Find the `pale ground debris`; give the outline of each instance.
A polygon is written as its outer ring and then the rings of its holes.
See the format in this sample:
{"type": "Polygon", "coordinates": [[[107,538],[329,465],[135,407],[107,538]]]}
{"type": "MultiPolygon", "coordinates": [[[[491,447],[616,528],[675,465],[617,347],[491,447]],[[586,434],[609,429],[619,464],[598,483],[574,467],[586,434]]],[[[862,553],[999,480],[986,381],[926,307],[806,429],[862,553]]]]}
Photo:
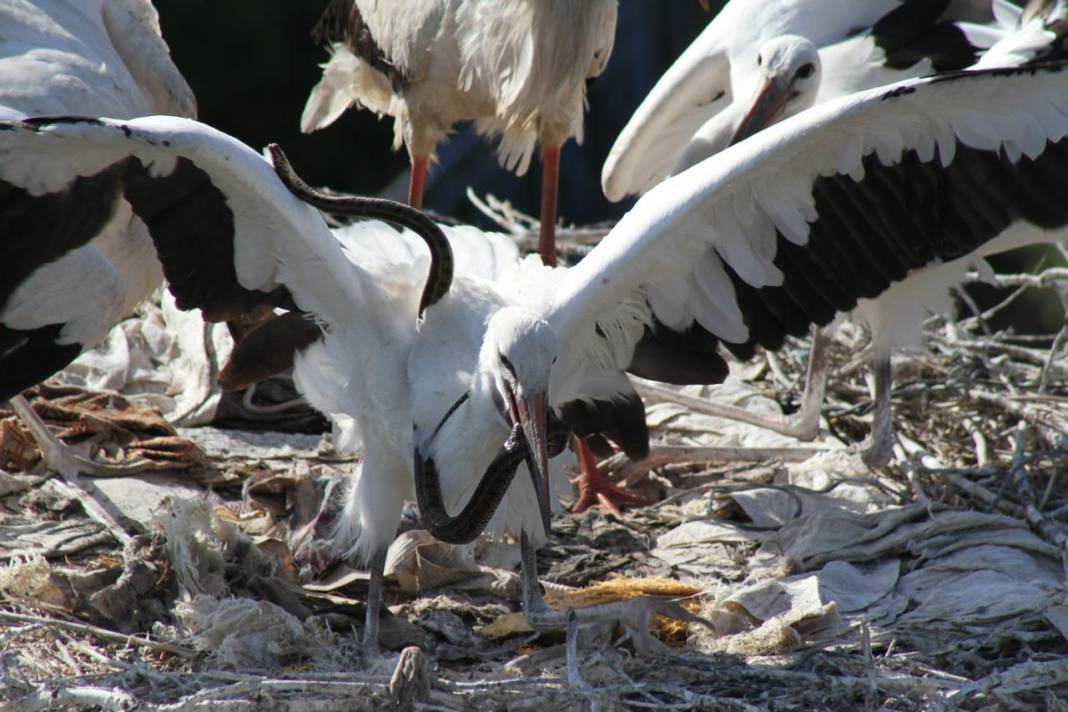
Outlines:
{"type": "MultiPolygon", "coordinates": [[[[639,656],[625,633],[583,629],[569,669],[563,637],[530,634],[519,612],[518,551],[509,540],[455,548],[433,541],[410,511],[387,564],[389,617],[382,620],[383,659],[364,662],[358,652],[367,572],[345,566],[326,572],[296,562],[293,552],[312,551],[353,462],[333,452],[321,418],[302,407],[274,407],[293,397],[283,378],[243,400],[220,396],[212,381],[230,346],[224,333],[178,312],[166,300],[118,328],[103,347],[40,392],[37,405],[86,449],[99,448],[111,459],[149,457],[161,466],[140,478],[87,481],[81,494],[62,489],[33,463],[33,449],[11,417],[0,420],[0,447],[11,472],[0,474],[0,709],[194,710],[493,709],[939,710],[1068,710],[1068,329],[1038,338],[989,331],[993,311],[952,321],[932,316],[923,348],[894,358],[897,446],[892,466],[869,472],[850,447],[865,436],[869,412],[864,333],[846,323],[838,332],[819,438],[810,444],[707,416],[668,401],[647,403],[660,465],[652,469],[608,461],[637,492],[659,497],[659,504],[628,512],[622,522],[597,511],[554,516],[555,535],[539,556],[549,602],[577,606],[645,592],[675,596],[712,623],[716,631],[663,622],[657,632],[668,645],[658,657],[639,656]],[[92,496],[114,508],[137,534],[124,549],[82,512],[77,497],[92,496]],[[99,403],[74,387],[122,392],[132,403],[121,428],[109,426],[99,403]],[[775,458],[716,458],[724,448],[757,448],[775,458]],[[161,433],[158,416],[136,415],[143,406],[156,407],[181,430],[161,433]],[[244,423],[238,430],[208,426],[213,420],[244,423]],[[680,451],[701,462],[673,463],[680,451]]],[[[798,406],[808,341],[797,340],[782,352],[735,365],[727,384],[684,393],[774,414],[798,406]]],[[[1039,274],[997,276],[1001,285],[1068,292],[1065,269],[1047,268],[1039,274]]],[[[489,199],[484,205],[521,234],[525,225],[489,199]]],[[[562,244],[579,253],[593,230],[574,231],[562,244]]]]}

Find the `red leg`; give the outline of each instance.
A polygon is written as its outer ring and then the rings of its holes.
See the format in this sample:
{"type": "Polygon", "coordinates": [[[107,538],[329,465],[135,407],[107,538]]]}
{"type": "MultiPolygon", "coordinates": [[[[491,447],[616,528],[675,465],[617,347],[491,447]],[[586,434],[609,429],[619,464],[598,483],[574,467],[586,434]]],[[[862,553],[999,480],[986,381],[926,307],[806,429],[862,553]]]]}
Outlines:
{"type": "Polygon", "coordinates": [[[572,512],[581,512],[598,505],[622,520],[623,515],[619,507],[620,503],[638,506],[646,506],[652,503],[649,500],[616,487],[599,472],[596,461],[592,453],[582,440],[578,438],[578,454],[582,471],[579,481],[579,499],[571,508],[572,512]]]}
{"type": "Polygon", "coordinates": [[[559,176],[560,145],[544,146],[542,150],[542,162],[543,174],[541,194],[541,206],[539,244],[538,249],[544,264],[554,267],[557,263],[555,245],[555,230],[557,215],[559,176]]]}
{"type": "Polygon", "coordinates": [[[429,163],[429,156],[425,155],[416,155],[412,157],[411,177],[410,181],[408,199],[408,205],[421,210],[423,202],[423,196],[429,163]]]}

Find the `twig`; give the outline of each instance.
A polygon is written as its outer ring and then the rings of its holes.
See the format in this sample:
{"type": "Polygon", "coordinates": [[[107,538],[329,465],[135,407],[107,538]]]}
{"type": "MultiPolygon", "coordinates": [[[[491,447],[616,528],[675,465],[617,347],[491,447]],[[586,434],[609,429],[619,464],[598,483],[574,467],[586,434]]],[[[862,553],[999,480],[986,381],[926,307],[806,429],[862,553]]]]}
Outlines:
{"type": "MultiPolygon", "coordinates": [[[[972,390],[969,395],[982,402],[996,406],[1009,413],[1037,427],[1042,431],[1053,431],[1059,434],[1061,440],[1068,434],[1064,428],[1049,418],[1020,403],[999,395],[977,390],[972,390]]],[[[1057,443],[1058,438],[1053,437],[1047,432],[1042,433],[1051,443],[1057,443]]]]}
{"type": "Polygon", "coordinates": [[[976,696],[991,692],[1007,694],[1043,689],[1068,682],[1068,658],[1061,657],[1055,660],[1047,662],[1028,661],[1003,671],[996,672],[962,687],[949,695],[942,701],[934,704],[931,709],[940,712],[947,712],[958,708],[963,704],[976,696]]]}
{"type": "Polygon", "coordinates": [[[80,502],[87,515],[94,521],[103,527],[103,532],[123,546],[127,545],[132,538],[114,515],[87,489],[79,476],[69,479],[60,474],[50,480],[51,485],[64,495],[80,502]]]}
{"type": "Polygon", "coordinates": [[[1049,288],[1062,281],[1068,281],[1068,268],[1050,267],[1036,274],[994,274],[991,278],[983,279],[975,272],[970,272],[965,276],[971,281],[980,281],[996,287],[1011,287],[1024,286],[1038,288],[1049,288]]]}
{"type": "Polygon", "coordinates": [[[205,709],[229,699],[288,694],[333,696],[353,699],[370,691],[385,692],[386,686],[381,683],[347,680],[324,681],[307,679],[261,679],[263,678],[200,691],[184,697],[176,703],[156,706],[149,708],[161,712],[182,712],[186,710],[205,709]]]}
{"type": "Polygon", "coordinates": [[[757,463],[773,460],[785,462],[802,462],[816,455],[830,451],[822,448],[784,448],[702,447],[666,446],[653,449],[645,459],[637,462],[627,461],[625,457],[615,456],[602,465],[605,471],[615,471],[615,479],[622,481],[630,481],[658,467],[666,465],[688,463],[733,463],[742,462],[757,463]]]}
{"type": "Polygon", "coordinates": [[[974,301],[963,288],[958,286],[952,289],[956,296],[966,305],[973,315],[973,319],[977,322],[985,336],[991,336],[992,331],[983,313],[974,301]]]}
{"type": "Polygon", "coordinates": [[[1028,427],[1026,422],[1020,421],[1012,437],[1013,445],[1013,457],[1009,477],[1015,484],[1022,500],[1026,506],[1035,504],[1038,500],[1037,495],[1026,468],[1027,463],[1026,450],[1028,427]]]}
{"type": "Polygon", "coordinates": [[[142,647],[160,652],[164,652],[186,658],[193,658],[197,653],[190,649],[174,644],[151,640],[135,635],[126,635],[88,624],[27,614],[22,614],[6,611],[0,611],[0,620],[22,623],[34,623],[50,626],[54,626],[115,642],[142,647]]]}
{"type": "Polygon", "coordinates": [[[1000,499],[997,495],[986,488],[956,473],[946,471],[926,470],[927,474],[932,474],[948,480],[951,484],[987,505],[1015,517],[1023,518],[1027,515],[1024,509],[1014,504],[1000,499]]]}
{"type": "Polygon", "coordinates": [[[811,440],[814,435],[803,423],[797,423],[787,417],[771,415],[757,415],[740,407],[721,404],[684,394],[665,387],[644,383],[635,385],[635,389],[642,397],[653,400],[665,401],[686,407],[695,413],[728,419],[767,429],[800,439],[811,440]]]}
{"type": "Polygon", "coordinates": [[[866,706],[870,711],[874,711],[878,704],[878,678],[871,643],[871,635],[870,626],[866,620],[861,623],[861,639],[865,668],[868,680],[868,688],[866,692],[866,706]]]}
{"type": "Polygon", "coordinates": [[[1049,382],[1049,376],[1052,369],[1055,358],[1060,351],[1062,347],[1068,339],[1068,325],[1062,327],[1054,340],[1045,363],[1042,368],[1038,389],[1038,394],[1044,394],[1048,388],[1049,382]]]}
{"type": "Polygon", "coordinates": [[[93,686],[77,687],[56,687],[46,686],[18,699],[5,701],[3,709],[9,712],[35,712],[39,710],[47,710],[81,708],[87,707],[108,710],[132,710],[140,707],[138,701],[127,692],[120,690],[93,686]]]}

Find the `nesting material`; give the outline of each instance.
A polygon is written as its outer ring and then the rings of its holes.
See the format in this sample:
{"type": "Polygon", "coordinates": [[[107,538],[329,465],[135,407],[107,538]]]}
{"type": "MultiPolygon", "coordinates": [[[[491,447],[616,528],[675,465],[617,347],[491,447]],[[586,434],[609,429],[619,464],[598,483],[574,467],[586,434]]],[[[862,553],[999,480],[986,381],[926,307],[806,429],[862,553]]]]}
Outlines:
{"type": "Polygon", "coordinates": [[[97,391],[110,391],[124,394],[140,406],[158,409],[169,422],[176,426],[204,425],[212,422],[222,394],[216,378],[232,350],[232,341],[225,325],[205,323],[197,311],[188,312],[177,309],[172,295],[162,287],[154,297],[142,304],[137,315],[123,321],[110,332],[106,340],[95,348],[84,353],[56,377],[58,382],[97,391]]]}
{"type": "Polygon", "coordinates": [[[71,602],[55,581],[52,568],[44,558],[38,555],[32,555],[25,558],[17,557],[11,558],[6,565],[0,565],[0,596],[18,601],[25,605],[36,607],[67,608],[71,602]]]}
{"type": "Polygon", "coordinates": [[[231,670],[279,670],[288,663],[314,661],[316,668],[321,670],[326,666],[334,670],[340,662],[330,637],[302,622],[282,608],[266,601],[198,595],[191,600],[178,603],[175,609],[176,618],[196,649],[207,653],[219,665],[231,670]]]}
{"type": "MultiPolygon", "coordinates": [[[[677,600],[702,594],[702,588],[681,583],[675,580],[659,578],[626,578],[620,577],[591,585],[580,589],[570,590],[549,589],[545,595],[545,602],[551,607],[559,609],[580,609],[646,597],[669,599],[678,602],[683,608],[695,613],[701,609],[701,603],[693,597],[688,601],[677,600]]],[[[479,633],[486,637],[497,638],[515,634],[532,632],[522,612],[507,613],[487,625],[479,628],[479,633]]],[[[662,616],[654,618],[654,629],[664,640],[675,641],[684,639],[688,624],[662,616]]]]}

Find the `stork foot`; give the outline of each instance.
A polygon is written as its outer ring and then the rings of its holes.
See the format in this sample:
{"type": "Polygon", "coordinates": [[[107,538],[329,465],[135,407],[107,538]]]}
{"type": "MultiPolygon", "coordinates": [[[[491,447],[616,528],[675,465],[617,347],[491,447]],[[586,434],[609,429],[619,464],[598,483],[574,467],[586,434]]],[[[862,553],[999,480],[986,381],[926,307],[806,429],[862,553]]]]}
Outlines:
{"type": "Polygon", "coordinates": [[[884,467],[889,464],[893,456],[893,443],[892,432],[887,432],[881,437],[871,437],[859,445],[860,456],[863,463],[870,469],[876,469],[884,467]]]}
{"type": "Polygon", "coordinates": [[[647,506],[654,504],[651,500],[621,489],[612,484],[599,470],[594,456],[583,442],[578,440],[578,451],[582,473],[578,482],[579,498],[569,511],[576,513],[581,513],[593,507],[599,506],[619,519],[623,518],[620,505],[647,506]]]}
{"type": "Polygon", "coordinates": [[[49,470],[57,472],[68,480],[80,474],[92,477],[107,478],[129,477],[158,469],[155,464],[147,460],[137,460],[133,462],[117,465],[106,464],[76,455],[62,447],[58,449],[42,448],[42,458],[49,470]]]}
{"type": "Polygon", "coordinates": [[[105,464],[77,455],[54,434],[53,434],[22,395],[12,397],[9,401],[13,409],[28,429],[38,446],[43,461],[49,470],[60,474],[68,481],[73,481],[81,474],[98,477],[123,477],[137,475],[154,468],[153,463],[145,459],[123,464],[105,464]]]}

